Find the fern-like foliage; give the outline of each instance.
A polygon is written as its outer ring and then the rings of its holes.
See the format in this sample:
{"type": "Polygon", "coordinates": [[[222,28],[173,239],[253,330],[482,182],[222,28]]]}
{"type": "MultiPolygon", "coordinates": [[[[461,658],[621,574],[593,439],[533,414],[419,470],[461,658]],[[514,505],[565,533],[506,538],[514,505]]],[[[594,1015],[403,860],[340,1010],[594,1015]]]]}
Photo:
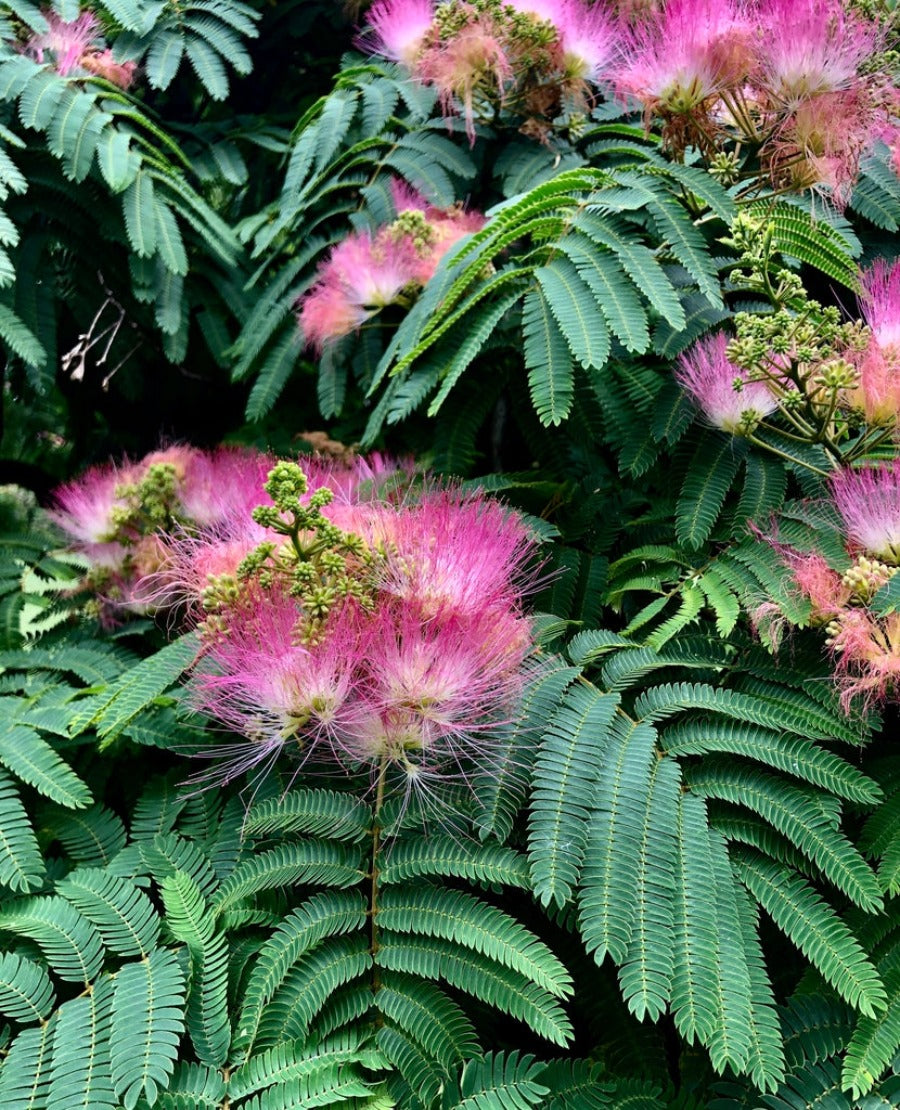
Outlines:
{"type": "Polygon", "coordinates": [[[585,667],[593,682],[573,684],[546,725],[532,772],[529,847],[533,887],[543,900],[577,909],[579,933],[598,963],[608,957],[617,965],[623,998],[634,1014],[656,1018],[669,1009],[682,1036],[706,1044],[715,1068],[747,1072],[761,1089],[773,1090],[785,1075],[785,1058],[758,931],[761,908],[833,988],[868,1021],[879,1024],[890,996],[884,979],[840,909],[847,899],[869,913],[882,908],[882,890],[874,873],[840,825],[841,804],[874,806],[883,797],[878,783],[823,745],[835,738],[857,744],[862,736],[814,680],[784,685],[774,676],[752,677],[755,648],[746,645],[743,667],[715,641],[671,635],[661,647],[630,646],[620,637],[586,631],[573,639],[570,658],[585,667]],[[812,874],[829,884],[830,895],[809,882],[812,874]]]}

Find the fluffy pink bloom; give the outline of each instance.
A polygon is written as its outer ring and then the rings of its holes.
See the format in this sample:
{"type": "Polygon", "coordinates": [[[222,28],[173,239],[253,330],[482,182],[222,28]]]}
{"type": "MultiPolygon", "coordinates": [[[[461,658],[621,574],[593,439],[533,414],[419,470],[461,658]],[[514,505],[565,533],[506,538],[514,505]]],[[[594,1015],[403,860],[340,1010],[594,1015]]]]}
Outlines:
{"type": "Polygon", "coordinates": [[[44,11],[44,17],[48,25],[48,31],[31,36],[26,45],[26,51],[40,63],[45,62],[45,53],[51,53],[54,67],[61,76],[66,76],[83,64],[82,58],[97,39],[100,23],[92,11],[82,11],[74,21],[64,22],[54,11],[44,11]]]}
{"type": "Polygon", "coordinates": [[[359,684],[359,664],[365,650],[360,638],[359,610],[349,605],[332,614],[327,637],[312,646],[299,645],[296,640],[297,607],[292,598],[266,595],[257,605],[232,613],[228,634],[211,645],[201,671],[194,676],[191,689],[192,701],[200,711],[250,738],[267,751],[271,743],[286,744],[293,739],[302,750],[317,740],[333,736],[359,684]]]}
{"type": "Polygon", "coordinates": [[[431,0],[376,0],[368,12],[368,28],[371,33],[368,38],[365,32],[360,37],[360,45],[402,64],[413,70],[434,20],[434,7],[431,0]]]}
{"type": "Polygon", "coordinates": [[[830,479],[831,490],[848,539],[885,562],[896,566],[900,561],[900,459],[891,463],[855,469],[845,468],[830,479]]]}
{"type": "Polygon", "coordinates": [[[374,237],[368,233],[352,233],[334,248],[326,262],[320,266],[318,279],[303,299],[299,317],[302,330],[307,342],[321,350],[326,343],[350,333],[383,307],[396,301],[405,287],[415,280],[416,255],[410,244],[383,231],[374,237]]]}
{"type": "Polygon", "coordinates": [[[391,523],[394,535],[382,573],[382,586],[388,593],[417,606],[424,620],[439,616],[470,616],[501,606],[512,605],[534,578],[528,568],[535,555],[535,543],[518,517],[481,493],[467,495],[449,489],[427,493],[419,503],[400,509],[391,523]]]}
{"type": "Polygon", "coordinates": [[[603,5],[588,6],[577,0],[562,5],[560,16],[554,21],[559,38],[566,81],[596,84],[605,79],[608,71],[617,55],[621,29],[603,5]]]}
{"type": "Polygon", "coordinates": [[[830,567],[824,558],[816,553],[802,553],[787,550],[785,560],[790,569],[794,581],[802,594],[811,602],[812,610],[811,617],[817,621],[827,621],[832,619],[845,609],[851,598],[851,588],[844,583],[842,576],[830,567]]]}
{"type": "Polygon", "coordinates": [[[878,346],[884,353],[900,360],[900,262],[895,261],[891,266],[879,259],[867,270],[861,273],[862,292],[860,298],[861,310],[878,346]]]}
{"type": "Polygon", "coordinates": [[[441,259],[462,238],[481,229],[487,221],[482,212],[466,211],[460,206],[441,208],[430,204],[416,191],[404,183],[394,179],[391,184],[392,198],[397,215],[407,211],[421,212],[428,224],[428,242],[414,247],[416,259],[414,270],[415,280],[422,285],[426,284],[434,274],[441,259]]]}
{"type": "Polygon", "coordinates": [[[809,97],[848,89],[857,83],[860,65],[876,51],[880,36],[877,26],[864,20],[850,10],[839,0],[764,0],[758,11],[757,53],[760,60],[759,79],[763,88],[780,103],[792,109],[809,97]]]}
{"type": "Polygon", "coordinates": [[[797,189],[811,188],[825,191],[838,208],[843,209],[850,200],[859,171],[860,160],[873,141],[873,129],[881,110],[872,103],[863,87],[840,91],[824,93],[802,101],[782,123],[773,139],[765,148],[765,156],[777,180],[784,171],[797,189]]]}
{"type": "Polygon", "coordinates": [[[701,340],[679,358],[676,378],[684,390],[689,394],[710,424],[728,432],[737,432],[748,413],[761,418],[775,411],[778,402],[766,382],[745,382],[742,377],[742,371],[729,361],[726,353],[728,341],[724,333],[718,333],[701,340]]]}
{"type": "Polygon", "coordinates": [[[84,554],[94,566],[110,569],[122,567],[128,550],[115,538],[116,528],[112,518],[114,509],[124,509],[124,503],[115,492],[121,484],[133,481],[134,468],[126,463],[121,469],[111,464],[92,467],[80,476],[58,488],[54,493],[53,506],[47,514],[67,536],[74,549],[84,554]]]}
{"type": "Polygon", "coordinates": [[[747,68],[747,47],[749,27],[737,6],[729,0],[670,0],[662,11],[649,13],[631,28],[624,42],[621,62],[614,67],[612,75],[617,92],[624,97],[632,96],[643,102],[650,111],[678,114],[694,112],[726,87],[744,79],[747,68]]]}
{"type": "MultiPolygon", "coordinates": [[[[272,503],[263,488],[269,471],[277,460],[272,456],[248,449],[232,447],[221,447],[211,451],[190,450],[179,458],[179,499],[183,516],[194,526],[204,528],[219,524],[227,524],[236,519],[248,519],[252,509],[258,505],[272,503]]],[[[319,469],[312,465],[309,470],[319,469]]]]}
{"type": "Polygon", "coordinates": [[[352,759],[376,763],[385,755],[396,762],[437,765],[475,754],[477,737],[508,719],[521,691],[524,663],[531,650],[531,632],[526,622],[507,610],[487,611],[474,618],[422,621],[416,613],[404,607],[383,606],[365,630],[365,676],[360,684],[366,693],[338,730],[338,738],[352,759]]]}
{"type": "Polygon", "coordinates": [[[844,391],[843,398],[845,404],[863,414],[867,423],[874,426],[889,426],[897,423],[900,416],[900,351],[893,357],[888,357],[873,340],[865,352],[854,359],[859,374],[857,384],[852,388],[844,391]]]}
{"type": "Polygon", "coordinates": [[[831,645],[836,661],[836,677],[843,707],[848,712],[854,699],[860,697],[869,706],[896,692],[900,678],[900,614],[896,613],[878,619],[862,607],[847,610],[831,627],[831,645]]]}
{"type": "Polygon", "coordinates": [[[88,52],[82,56],[79,63],[82,68],[106,80],[120,88],[126,90],[130,87],[134,80],[137,67],[135,61],[115,62],[111,49],[100,51],[88,52]]]}
{"type": "Polygon", "coordinates": [[[417,75],[424,81],[433,85],[438,92],[445,115],[456,115],[456,102],[461,103],[470,144],[475,144],[475,103],[478,92],[502,101],[507,83],[513,80],[514,72],[506,53],[502,33],[486,16],[475,19],[448,40],[436,41],[422,54],[417,67],[417,75]]]}

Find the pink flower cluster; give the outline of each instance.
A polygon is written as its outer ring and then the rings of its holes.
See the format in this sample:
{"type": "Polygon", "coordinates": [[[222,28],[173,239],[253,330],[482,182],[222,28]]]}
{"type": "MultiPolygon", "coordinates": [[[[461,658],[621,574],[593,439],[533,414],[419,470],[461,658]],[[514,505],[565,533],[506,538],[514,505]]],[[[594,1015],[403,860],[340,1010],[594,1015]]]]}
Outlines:
{"type": "Polygon", "coordinates": [[[900,425],[900,261],[888,266],[884,261],[878,261],[861,276],[861,306],[863,317],[870,330],[869,342],[861,351],[849,352],[847,356],[855,365],[859,380],[855,387],[846,391],[845,400],[849,407],[859,412],[870,425],[892,428],[896,431],[900,425]]]}
{"type": "Polygon", "coordinates": [[[48,56],[56,71],[63,77],[83,71],[96,75],[123,89],[128,89],[134,81],[136,65],[133,61],[118,62],[114,59],[112,50],[98,47],[101,27],[100,22],[93,12],[86,10],[80,13],[75,20],[65,21],[54,11],[43,12],[47,25],[47,31],[33,34],[26,44],[24,51],[43,64],[48,56]]]}
{"type": "Polygon", "coordinates": [[[734,141],[758,151],[776,186],[798,189],[817,188],[841,205],[847,202],[863,155],[879,139],[891,140],[897,132],[900,95],[886,74],[869,64],[884,42],[879,26],[839,0],[669,0],[661,7],[636,17],[624,36],[621,60],[612,68],[611,79],[618,96],[641,102],[648,120],[662,119],[665,139],[677,152],[692,144],[711,158],[734,141]]]}
{"type": "Polygon", "coordinates": [[[759,381],[747,381],[745,373],[728,360],[727,351],[728,339],[724,333],[717,333],[699,341],[679,358],[676,379],[698,408],[710,425],[730,433],[750,432],[761,419],[775,411],[779,402],[767,382],[759,381]]]}
{"type": "MultiPolygon", "coordinates": [[[[223,447],[207,451],[180,444],[152,452],[138,461],[96,466],[56,490],[49,516],[65,535],[71,549],[83,555],[89,564],[88,584],[98,595],[103,619],[113,621],[130,611],[178,610],[194,617],[202,614],[202,598],[210,576],[233,575],[243,558],[261,542],[280,538],[252,520],[253,507],[268,501],[263,489],[267,474],[277,460],[273,456],[248,449],[223,447]]],[[[407,484],[412,471],[410,462],[398,463],[375,454],[367,459],[354,456],[346,463],[311,457],[305,465],[311,490],[328,489],[335,499],[325,511],[341,528],[354,525],[352,508],[390,477],[407,484]]]]}
{"type": "Polygon", "coordinates": [[[210,452],[179,445],[152,452],[139,461],[96,466],[58,489],[49,515],[68,538],[71,548],[85,556],[90,566],[90,583],[100,596],[103,615],[112,620],[121,607],[145,607],[148,599],[141,594],[148,576],[160,569],[167,557],[167,535],[176,533],[187,535],[203,528],[223,528],[229,520],[248,514],[259,497],[256,493],[272,460],[260,453],[227,447],[210,452]]]}
{"type": "Polygon", "coordinates": [[[119,467],[98,467],[58,490],[54,519],[118,591],[120,605],[138,603],[167,613],[170,623],[201,624],[204,645],[189,686],[195,707],[243,737],[200,782],[220,782],[289,750],[302,759],[336,761],[347,768],[394,768],[408,790],[426,785],[490,743],[491,731],[512,716],[534,650],[531,626],[523,612],[523,595],[534,584],[534,541],[520,518],[486,495],[414,480],[413,466],[376,456],[343,464],[308,458],[302,468],[249,451],[171,448],[119,467]],[[167,519],[153,511],[164,503],[167,519]]]}
{"type": "Polygon", "coordinates": [[[810,622],[827,627],[828,640],[835,662],[835,676],[846,710],[857,697],[867,704],[900,694],[900,613],[878,614],[871,605],[875,595],[894,575],[900,565],[900,459],[888,464],[841,470],[830,479],[829,485],[844,544],[845,556],[842,566],[836,567],[817,552],[799,552],[774,541],[798,592],[810,602],[810,622]]]}
{"type": "Polygon", "coordinates": [[[346,768],[394,768],[407,789],[416,790],[464,765],[467,757],[490,746],[492,730],[513,714],[533,647],[531,627],[522,612],[522,596],[531,578],[526,568],[535,548],[521,520],[484,495],[428,487],[394,505],[378,497],[344,500],[336,517],[377,554],[369,603],[351,597],[333,606],[314,638],[304,634],[308,618],[295,592],[274,585],[264,590],[250,588],[227,609],[226,630],[212,640],[192,681],[192,700],[200,711],[247,738],[224,753],[228,758],[199,781],[217,782],[270,760],[287,749],[304,760],[335,762],[346,768]]]}
{"type": "Polygon", "coordinates": [[[432,276],[440,260],[462,237],[481,228],[486,220],[480,213],[468,212],[458,207],[446,209],[431,205],[420,195],[400,182],[393,182],[392,191],[397,218],[374,233],[364,232],[353,233],[334,247],[319,269],[316,281],[302,299],[299,312],[299,323],[307,343],[320,351],[329,343],[356,330],[385,307],[392,304],[408,305],[411,298],[432,276]]]}
{"type": "Polygon", "coordinates": [[[474,143],[476,118],[495,119],[501,111],[525,122],[523,129],[542,136],[567,99],[583,104],[591,87],[602,82],[616,50],[617,22],[602,5],[590,5],[582,0],[475,0],[376,0],[368,14],[368,27],[359,38],[362,46],[402,64],[419,80],[436,88],[446,115],[463,112],[470,140],[474,143]]]}

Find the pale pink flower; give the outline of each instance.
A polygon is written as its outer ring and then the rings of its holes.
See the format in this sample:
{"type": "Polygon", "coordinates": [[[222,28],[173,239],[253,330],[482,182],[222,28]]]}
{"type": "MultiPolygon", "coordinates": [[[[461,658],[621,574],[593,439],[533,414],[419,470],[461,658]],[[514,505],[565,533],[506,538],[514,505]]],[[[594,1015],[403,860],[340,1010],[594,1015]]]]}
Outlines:
{"type": "Polygon", "coordinates": [[[326,262],[320,265],[317,281],[303,298],[299,315],[300,325],[307,342],[321,350],[326,343],[352,332],[383,307],[396,301],[406,287],[415,280],[416,253],[408,242],[392,236],[383,229],[376,237],[364,232],[351,234],[334,248],[326,262]]]}
{"type": "Polygon", "coordinates": [[[876,51],[881,35],[876,25],[866,21],[851,11],[839,0],[764,0],[758,11],[757,53],[760,61],[759,80],[766,92],[790,109],[794,109],[804,100],[817,95],[850,89],[859,82],[859,67],[876,51]]]}
{"type": "Polygon", "coordinates": [[[406,607],[384,605],[365,629],[364,695],[337,731],[338,741],[353,759],[376,763],[384,756],[397,763],[434,766],[463,761],[491,743],[484,735],[511,717],[520,694],[524,675],[523,666],[532,649],[532,633],[526,621],[505,609],[484,612],[471,619],[454,617],[444,620],[422,621],[418,613],[406,607]]]}
{"type": "Polygon", "coordinates": [[[843,209],[850,200],[859,172],[860,160],[873,141],[873,127],[880,110],[870,102],[863,88],[824,93],[802,101],[792,114],[783,121],[771,142],[765,147],[764,155],[777,179],[785,171],[797,189],[811,188],[825,191],[838,208],[843,209]]]}
{"type": "Polygon", "coordinates": [[[882,260],[877,260],[869,269],[861,273],[861,285],[860,306],[865,320],[872,332],[876,343],[883,353],[900,360],[900,262],[896,261],[890,266],[882,260]]]}
{"type": "Polygon", "coordinates": [[[444,114],[448,116],[457,114],[456,102],[461,104],[470,143],[474,145],[476,106],[479,96],[502,101],[507,83],[513,80],[514,72],[506,53],[502,33],[486,16],[480,16],[449,39],[434,42],[420,57],[416,73],[424,81],[433,84],[439,95],[444,114]]]}
{"type": "Polygon", "coordinates": [[[738,7],[729,0],[670,0],[662,11],[650,13],[630,28],[623,45],[621,62],[614,66],[611,76],[619,95],[639,99],[648,110],[674,114],[695,113],[725,88],[743,81],[747,72],[749,27],[738,7]]]}
{"type": "Polygon", "coordinates": [[[432,205],[420,194],[405,183],[394,179],[391,184],[391,192],[395,210],[398,215],[408,211],[420,212],[425,218],[428,228],[428,238],[426,243],[420,245],[412,243],[416,259],[414,270],[415,280],[422,285],[426,284],[434,274],[440,261],[449,250],[464,237],[481,229],[487,221],[485,216],[480,212],[464,210],[461,206],[442,208],[432,205]]]}
{"type": "Polygon", "coordinates": [[[121,568],[128,551],[119,541],[113,515],[114,509],[124,509],[125,503],[116,493],[121,484],[133,481],[134,468],[127,463],[121,468],[111,464],[92,467],[76,479],[64,484],[54,492],[53,505],[47,515],[67,536],[72,547],[86,556],[92,565],[108,569],[121,568]]]}
{"type": "Polygon", "coordinates": [[[812,607],[811,618],[819,622],[831,620],[846,608],[850,601],[852,592],[850,587],[843,581],[843,576],[830,567],[822,555],[815,553],[803,553],[787,550],[784,554],[785,561],[790,569],[792,577],[800,591],[810,602],[812,607]]]}
{"type": "Polygon", "coordinates": [[[192,678],[191,699],[197,709],[261,745],[267,751],[272,743],[287,745],[292,740],[303,755],[313,743],[333,736],[359,685],[359,665],[364,649],[360,636],[359,611],[349,604],[331,615],[327,636],[311,646],[297,643],[296,629],[299,612],[294,599],[269,593],[258,598],[255,606],[239,608],[231,613],[228,634],[210,644],[201,670],[192,678]]]}
{"type": "Polygon", "coordinates": [[[882,561],[894,565],[900,564],[900,459],[889,463],[857,469],[845,468],[830,479],[831,490],[848,539],[882,561]]]}
{"type": "Polygon", "coordinates": [[[565,79],[568,83],[577,82],[596,84],[604,80],[618,53],[618,45],[621,35],[621,28],[601,3],[589,7],[578,0],[571,0],[562,5],[559,17],[554,21],[559,38],[563,61],[565,79]]]}
{"type": "Polygon", "coordinates": [[[895,424],[900,416],[900,350],[888,358],[874,340],[862,355],[856,355],[854,360],[858,374],[858,380],[855,386],[843,391],[843,400],[846,405],[862,413],[867,423],[874,426],[889,426],[895,424]]]}
{"type": "Polygon", "coordinates": [[[900,612],[883,617],[874,617],[867,609],[851,608],[828,628],[831,633],[830,642],[836,663],[836,677],[844,711],[849,712],[853,699],[862,697],[865,706],[869,707],[897,692],[900,675],[900,612]]]}
{"type": "MultiPolygon", "coordinates": [[[[277,461],[273,456],[238,447],[220,447],[210,451],[189,449],[178,460],[179,489],[178,493],[182,516],[193,526],[204,528],[219,524],[227,525],[236,519],[249,518],[254,506],[272,503],[263,488],[269,472],[277,461]]],[[[308,478],[321,469],[315,462],[309,465],[308,478]]]]}
{"type": "Polygon", "coordinates": [[[434,7],[431,0],[376,0],[367,15],[371,37],[367,37],[365,31],[359,38],[360,45],[402,64],[409,69],[414,69],[434,20],[434,7]]]}
{"type": "Polygon", "coordinates": [[[54,68],[62,76],[67,76],[83,64],[82,57],[97,40],[100,23],[94,12],[85,10],[74,21],[65,22],[54,11],[45,11],[43,14],[48,26],[47,31],[32,35],[25,47],[27,53],[40,63],[45,62],[45,52],[51,55],[54,68]]]}
{"type": "Polygon", "coordinates": [[[129,89],[135,79],[137,64],[133,61],[116,62],[110,49],[106,49],[102,51],[94,51],[83,54],[79,62],[82,68],[106,80],[124,90],[129,89]]]}
{"type": "Polygon", "coordinates": [[[711,425],[727,432],[737,432],[748,417],[757,420],[775,412],[778,402],[766,382],[746,382],[741,370],[728,360],[726,352],[728,343],[726,335],[720,332],[699,341],[679,358],[676,376],[679,383],[692,399],[711,425]]]}

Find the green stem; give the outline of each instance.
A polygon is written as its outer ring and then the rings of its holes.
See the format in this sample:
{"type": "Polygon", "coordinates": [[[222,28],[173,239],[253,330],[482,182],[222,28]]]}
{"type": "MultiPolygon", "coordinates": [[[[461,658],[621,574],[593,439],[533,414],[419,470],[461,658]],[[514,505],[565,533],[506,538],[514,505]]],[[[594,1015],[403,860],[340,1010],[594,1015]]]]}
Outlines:
{"type": "Polygon", "coordinates": [[[382,756],[379,764],[371,834],[372,839],[370,878],[369,920],[370,926],[370,952],[373,958],[372,989],[376,994],[381,985],[377,956],[379,949],[379,934],[377,922],[379,889],[378,882],[380,873],[379,864],[382,830],[380,817],[384,802],[388,765],[388,756],[386,751],[382,756]]]}

